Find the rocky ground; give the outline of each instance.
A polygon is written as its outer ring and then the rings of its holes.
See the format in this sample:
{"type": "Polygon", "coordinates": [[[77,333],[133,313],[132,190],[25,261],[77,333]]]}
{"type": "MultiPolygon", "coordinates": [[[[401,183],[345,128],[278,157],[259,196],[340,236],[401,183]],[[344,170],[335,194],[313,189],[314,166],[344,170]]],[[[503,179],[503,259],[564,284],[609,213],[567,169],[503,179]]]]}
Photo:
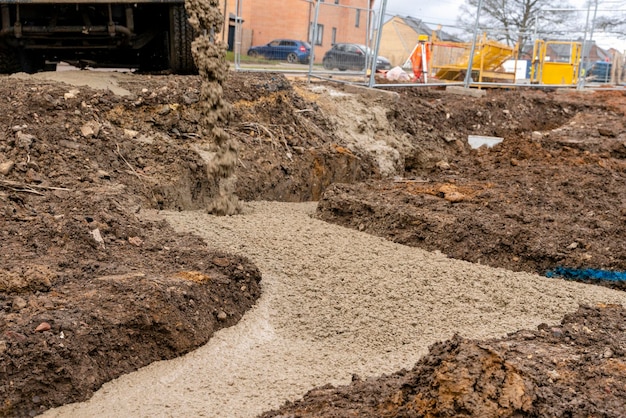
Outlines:
{"type": "MultiPolygon", "coordinates": [[[[439,250],[454,258],[513,270],[534,272],[542,275],[558,267],[626,270],[626,248],[623,243],[626,193],[623,188],[626,164],[626,136],[622,111],[622,93],[597,93],[592,96],[507,92],[495,94],[491,91],[486,100],[465,102],[463,109],[443,104],[440,117],[459,127],[456,132],[445,126],[434,132],[447,138],[452,134],[465,138],[470,134],[491,135],[504,138],[503,142],[491,148],[467,149],[467,145],[455,138],[449,145],[459,149],[458,153],[446,152],[436,164],[421,165],[395,179],[333,185],[321,199],[318,214],[323,219],[385,237],[397,242],[430,250],[439,250]]],[[[623,282],[596,282],[619,287],[626,286],[623,282]]],[[[431,94],[431,101],[437,103],[443,99],[431,94]]],[[[435,124],[431,116],[425,116],[430,121],[423,129],[435,124]]],[[[404,119],[397,126],[406,128],[404,119]]]]}
{"type": "MultiPolygon", "coordinates": [[[[0,360],[0,415],[24,416],[87,397],[105,382],[156,360],[172,358],[204,344],[218,328],[235,324],[260,296],[260,273],[247,259],[226,253],[196,236],[174,232],[167,223],[143,218],[144,209],[192,210],[205,208],[217,192],[217,184],[205,174],[214,152],[211,140],[199,134],[199,79],[194,77],[72,72],[64,76],[15,76],[0,78],[2,131],[0,135],[0,360]]],[[[566,93],[532,90],[490,90],[481,98],[454,95],[440,89],[407,89],[373,92],[348,86],[286,79],[283,75],[233,73],[226,84],[224,95],[232,105],[232,119],[224,127],[240,144],[236,191],[243,200],[320,201],[316,217],[456,258],[487,265],[542,274],[556,267],[626,270],[623,244],[625,131],[623,115],[626,99],[621,92],[566,93]],[[471,149],[467,135],[499,136],[505,140],[493,148],[471,149]]],[[[380,382],[356,382],[348,388],[324,388],[305,396],[305,404],[287,405],[291,414],[321,414],[321,403],[333,402],[323,416],[347,416],[360,404],[364,415],[384,410],[420,415],[489,413],[541,415],[568,411],[582,398],[562,395],[568,390],[586,394],[589,405],[584,415],[616,416],[624,392],[623,309],[617,306],[593,307],[565,319],[562,326],[520,332],[506,339],[481,342],[457,338],[434,346],[413,371],[405,371],[380,382]],[[463,383],[481,390],[444,388],[448,373],[466,373],[463,383]],[[561,409],[541,409],[558,401],[561,409]],[[590,379],[602,372],[605,380],[590,379]]]]}
{"type": "Polygon", "coordinates": [[[576,313],[567,315],[559,326],[540,325],[537,330],[524,330],[500,339],[477,341],[456,336],[449,340],[434,344],[429,353],[412,368],[378,378],[364,379],[354,375],[352,385],[337,387],[329,385],[309,391],[302,400],[287,404],[278,411],[266,412],[262,417],[373,417],[551,417],[555,416],[586,417],[594,416],[623,417],[626,396],[624,359],[626,311],[620,306],[603,306],[594,308],[581,308],[576,313]]]}

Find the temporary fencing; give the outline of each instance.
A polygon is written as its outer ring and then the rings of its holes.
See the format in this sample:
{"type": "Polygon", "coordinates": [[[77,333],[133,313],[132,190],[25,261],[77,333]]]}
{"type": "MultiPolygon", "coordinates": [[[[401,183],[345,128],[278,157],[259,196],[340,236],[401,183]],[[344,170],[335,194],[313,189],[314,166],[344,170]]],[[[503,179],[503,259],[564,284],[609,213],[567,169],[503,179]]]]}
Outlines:
{"type": "Polygon", "coordinates": [[[487,27],[480,22],[484,15],[479,5],[473,32],[454,26],[424,21],[418,17],[402,16],[387,11],[387,0],[377,1],[378,7],[373,9],[369,0],[286,0],[275,3],[259,0],[226,0],[224,10],[228,17],[228,43],[234,55],[234,67],[240,71],[264,71],[304,73],[310,78],[320,78],[367,85],[393,87],[396,79],[401,86],[459,85],[481,87],[492,87],[512,85],[541,87],[560,85],[580,88],[603,84],[620,85],[624,80],[624,55],[618,51],[606,52],[594,39],[605,40],[607,33],[601,33],[595,24],[605,12],[592,2],[585,8],[551,9],[540,10],[526,28],[519,29],[514,33],[502,27],[487,27]],[[297,58],[281,52],[262,54],[253,49],[281,39],[303,43],[310,47],[305,60],[300,53],[297,58]],[[574,56],[558,43],[581,46],[578,55],[574,56]],[[574,57],[569,67],[552,64],[563,61],[567,53],[574,57]],[[560,23],[548,23],[547,16],[561,16],[560,23]],[[540,54],[536,42],[546,47],[540,54]],[[384,76],[391,69],[393,79],[384,76]]]}
{"type": "Polygon", "coordinates": [[[366,0],[338,0],[325,2],[301,0],[287,0],[275,3],[276,7],[268,7],[268,2],[261,0],[232,0],[224,8],[231,13],[229,32],[229,48],[233,51],[235,68],[240,71],[263,71],[305,73],[311,75],[340,73],[344,75],[365,74],[371,65],[373,56],[371,43],[372,23],[374,12],[369,7],[370,2],[366,0]],[[308,51],[305,56],[299,52],[297,60],[289,59],[288,51],[280,51],[280,44],[273,48],[272,41],[295,41],[306,45],[308,51]]]}

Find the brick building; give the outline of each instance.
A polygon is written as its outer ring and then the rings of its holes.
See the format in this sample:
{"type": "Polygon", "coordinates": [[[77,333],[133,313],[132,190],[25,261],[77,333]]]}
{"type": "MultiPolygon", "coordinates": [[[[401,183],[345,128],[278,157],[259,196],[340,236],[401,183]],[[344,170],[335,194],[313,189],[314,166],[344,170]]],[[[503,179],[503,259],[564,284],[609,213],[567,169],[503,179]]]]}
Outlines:
{"type": "MultiPolygon", "coordinates": [[[[240,16],[243,21],[242,26],[241,53],[245,54],[250,46],[265,44],[276,38],[286,38],[307,41],[315,46],[315,52],[316,62],[320,62],[325,52],[336,42],[350,42],[366,44],[368,39],[369,23],[371,19],[374,0],[321,0],[317,31],[317,38],[313,40],[315,15],[315,1],[309,0],[239,0],[240,16]]],[[[235,22],[237,14],[236,8],[237,4],[236,0],[222,0],[223,12],[225,16],[225,24],[221,39],[229,44],[229,49],[233,50],[235,43],[235,22]]]]}

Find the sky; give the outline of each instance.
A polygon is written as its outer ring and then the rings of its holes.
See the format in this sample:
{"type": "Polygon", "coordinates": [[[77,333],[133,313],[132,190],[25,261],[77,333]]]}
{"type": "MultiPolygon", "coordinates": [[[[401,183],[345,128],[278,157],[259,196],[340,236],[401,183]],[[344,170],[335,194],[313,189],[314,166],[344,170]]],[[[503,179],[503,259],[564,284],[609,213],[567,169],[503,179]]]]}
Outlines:
{"type": "MultiPolygon", "coordinates": [[[[439,24],[443,25],[443,29],[453,32],[452,28],[446,28],[446,25],[455,25],[460,6],[465,3],[465,0],[439,0],[435,1],[419,0],[387,0],[387,14],[396,15],[407,15],[422,19],[425,22],[439,24]]],[[[598,32],[594,32],[594,39],[600,47],[607,49],[613,47],[621,51],[626,51],[626,41],[617,39],[609,36],[604,36],[598,32]]],[[[569,3],[576,8],[585,9],[585,0],[569,0],[569,3]]],[[[614,1],[608,0],[604,0],[605,6],[600,5],[598,9],[605,9],[616,6],[608,3],[617,3],[614,1]]],[[[383,0],[376,0],[375,9],[377,10],[383,0]]],[[[583,19],[586,13],[581,12],[583,19]]],[[[602,11],[597,14],[601,15],[602,11]]]]}
{"type": "MultiPolygon", "coordinates": [[[[446,25],[455,25],[457,14],[459,8],[464,2],[464,0],[444,0],[430,1],[408,0],[388,0],[387,5],[387,14],[410,15],[421,19],[426,22],[431,22],[446,25]]],[[[376,2],[380,5],[380,0],[376,2]]]]}

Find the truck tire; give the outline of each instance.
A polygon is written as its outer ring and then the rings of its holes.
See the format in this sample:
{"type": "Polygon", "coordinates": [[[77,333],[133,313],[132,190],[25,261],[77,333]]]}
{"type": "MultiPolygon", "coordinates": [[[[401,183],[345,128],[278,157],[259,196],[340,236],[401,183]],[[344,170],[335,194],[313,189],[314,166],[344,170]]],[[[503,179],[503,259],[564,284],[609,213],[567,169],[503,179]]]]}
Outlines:
{"type": "Polygon", "coordinates": [[[0,74],[10,74],[22,71],[20,61],[17,53],[14,49],[4,46],[0,46],[0,74]]]}
{"type": "Polygon", "coordinates": [[[169,54],[170,69],[175,73],[180,74],[196,74],[197,70],[191,50],[191,44],[195,38],[193,29],[189,23],[184,5],[172,5],[170,9],[169,54]]]}
{"type": "Polygon", "coordinates": [[[20,71],[30,74],[33,74],[45,70],[46,64],[44,57],[40,54],[33,52],[21,51],[18,55],[19,62],[20,66],[20,71]]]}
{"type": "Polygon", "coordinates": [[[13,48],[5,44],[0,44],[0,74],[9,74],[23,72],[30,74],[33,74],[40,71],[52,71],[56,70],[56,65],[54,65],[54,69],[48,69],[45,59],[42,54],[31,51],[25,51],[13,48]]]}

